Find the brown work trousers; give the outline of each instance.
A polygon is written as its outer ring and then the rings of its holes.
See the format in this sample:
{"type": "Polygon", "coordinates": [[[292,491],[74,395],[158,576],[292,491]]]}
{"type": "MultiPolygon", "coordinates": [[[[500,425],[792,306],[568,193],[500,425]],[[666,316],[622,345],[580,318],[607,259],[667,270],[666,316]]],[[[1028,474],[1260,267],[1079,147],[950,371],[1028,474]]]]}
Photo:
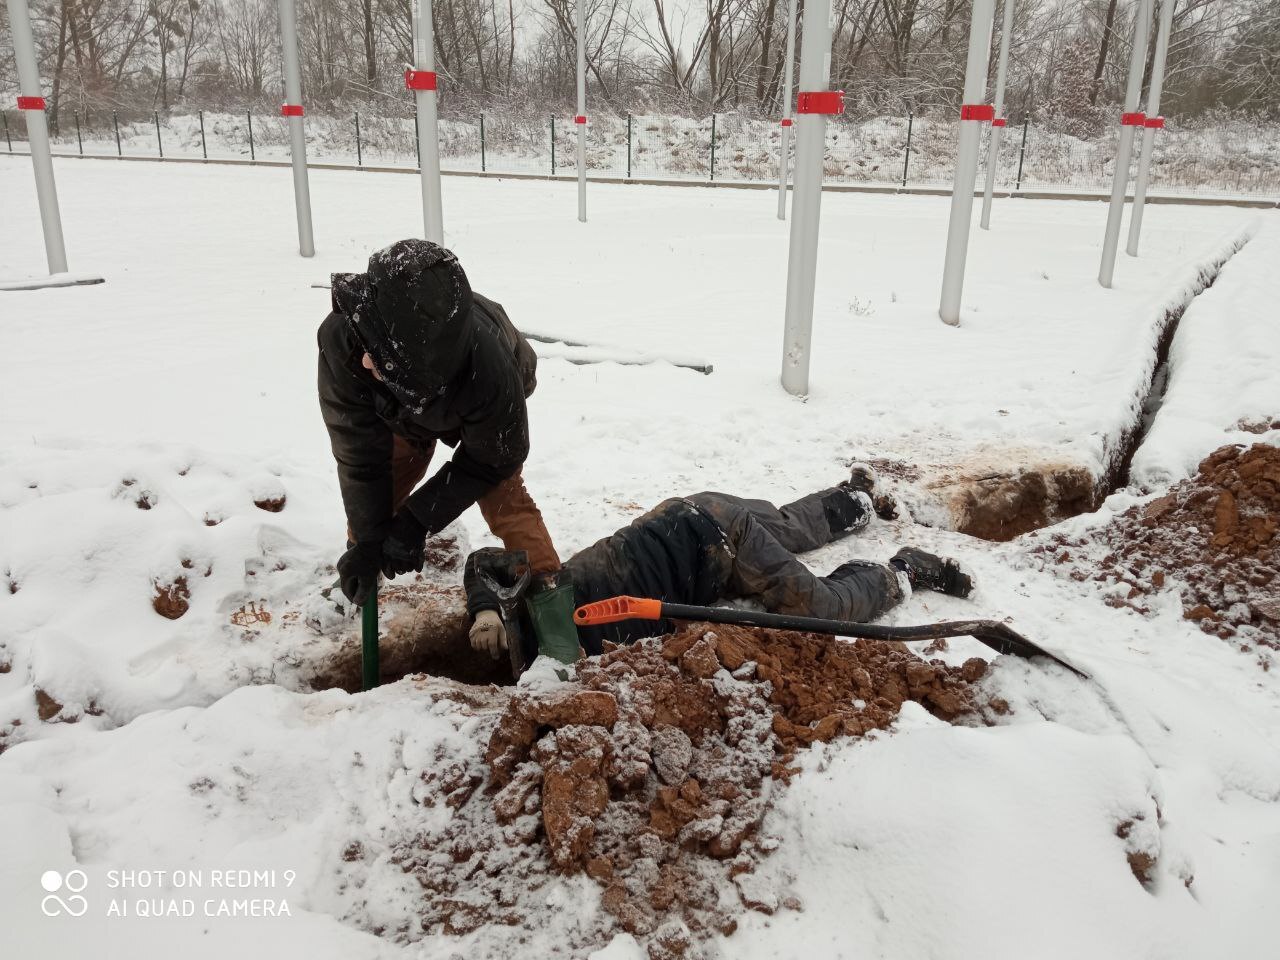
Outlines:
{"type": "MultiPolygon", "coordinates": [[[[559,571],[561,563],[538,508],[525,487],[521,472],[517,471],[478,500],[477,504],[490,531],[502,541],[505,549],[527,551],[531,573],[538,574],[559,571]]],[[[434,450],[434,444],[424,452],[412,446],[398,435],[393,435],[392,480],[395,509],[399,509],[425,476],[434,450]]]]}

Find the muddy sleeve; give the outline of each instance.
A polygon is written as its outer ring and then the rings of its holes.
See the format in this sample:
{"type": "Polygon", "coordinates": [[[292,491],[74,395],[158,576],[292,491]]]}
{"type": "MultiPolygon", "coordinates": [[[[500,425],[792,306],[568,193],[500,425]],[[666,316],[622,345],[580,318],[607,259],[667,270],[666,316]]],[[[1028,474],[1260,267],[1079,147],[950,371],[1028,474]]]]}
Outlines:
{"type": "Polygon", "coordinates": [[[336,462],[340,488],[349,527],[358,542],[372,542],[384,539],[393,514],[392,461],[393,438],[388,426],[376,415],[372,392],[343,362],[338,349],[326,343],[323,328],[319,342],[318,391],[322,416],[330,437],[331,447],[336,462]]]}
{"type": "Polygon", "coordinates": [[[522,383],[513,364],[504,367],[496,383],[475,381],[472,401],[461,412],[460,441],[451,459],[409,498],[405,505],[431,534],[440,531],[499,483],[511,476],[521,467],[529,452],[527,413],[522,383]]]}

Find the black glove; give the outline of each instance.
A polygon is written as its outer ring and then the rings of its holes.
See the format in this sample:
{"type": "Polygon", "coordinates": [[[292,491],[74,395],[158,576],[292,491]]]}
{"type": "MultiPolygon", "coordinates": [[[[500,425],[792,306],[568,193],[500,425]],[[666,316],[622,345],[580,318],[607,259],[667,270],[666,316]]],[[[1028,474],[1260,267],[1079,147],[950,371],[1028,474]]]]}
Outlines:
{"type": "Polygon", "coordinates": [[[357,544],[349,548],[337,562],[336,567],[339,574],[341,589],[348,600],[362,607],[377,586],[377,579],[382,563],[382,542],[367,542],[357,544]]]}
{"type": "Polygon", "coordinates": [[[388,579],[410,571],[420,572],[424,564],[424,550],[427,530],[408,509],[401,509],[394,518],[381,550],[382,560],[380,569],[388,579]]]}

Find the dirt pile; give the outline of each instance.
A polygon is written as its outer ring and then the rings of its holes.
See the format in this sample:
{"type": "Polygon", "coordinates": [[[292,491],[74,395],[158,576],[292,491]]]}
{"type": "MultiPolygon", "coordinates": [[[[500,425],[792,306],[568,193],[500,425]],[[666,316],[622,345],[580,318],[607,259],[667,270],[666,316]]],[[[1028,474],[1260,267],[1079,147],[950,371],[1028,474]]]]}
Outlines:
{"type": "Polygon", "coordinates": [[[1176,589],[1181,595],[1185,618],[1198,621],[1202,630],[1251,648],[1252,643],[1280,650],[1280,463],[1280,447],[1257,443],[1246,449],[1234,445],[1220,448],[1200,463],[1196,475],[1174,486],[1167,495],[1121,514],[1111,525],[1083,540],[1059,537],[1032,550],[1050,556],[1056,565],[1072,562],[1072,549],[1093,550],[1099,542],[1107,552],[1089,568],[1075,567],[1070,576],[1118,584],[1122,589],[1108,598],[1109,603],[1148,613],[1147,597],[1164,589],[1176,589]]]}
{"type": "Polygon", "coordinates": [[[743,910],[801,909],[794,897],[752,873],[779,841],[759,833],[774,792],[793,774],[795,753],[812,743],[886,728],[909,699],[944,719],[979,723],[985,710],[1004,712],[1004,703],[987,703],[972,684],[986,672],[983,660],[971,660],[960,669],[922,661],[898,644],[837,642],[833,637],[695,624],[672,636],[613,651],[578,666],[578,681],[552,693],[519,693],[511,698],[493,730],[484,758],[489,788],[477,790],[475,771],[460,775],[446,802],[457,809],[446,835],[420,838],[424,846],[396,854],[404,869],[416,875],[428,894],[424,928],[466,933],[484,924],[522,925],[552,873],[584,874],[601,887],[603,911],[592,923],[571,928],[569,950],[599,945],[622,930],[640,937],[652,958],[699,956],[698,943],[718,932],[730,933],[743,910]]]}

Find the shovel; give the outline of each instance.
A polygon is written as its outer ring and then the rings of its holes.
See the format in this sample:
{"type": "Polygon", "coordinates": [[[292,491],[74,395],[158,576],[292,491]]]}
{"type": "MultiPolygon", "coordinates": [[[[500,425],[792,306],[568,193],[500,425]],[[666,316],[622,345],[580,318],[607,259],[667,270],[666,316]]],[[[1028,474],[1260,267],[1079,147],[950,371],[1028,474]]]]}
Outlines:
{"type": "Polygon", "coordinates": [[[362,620],[362,689],[367,692],[377,686],[379,681],[379,637],[378,614],[378,584],[376,580],[361,610],[362,620]]]}
{"type": "Polygon", "coordinates": [[[970,636],[1002,655],[1012,655],[1027,659],[1044,657],[1087,680],[1088,675],[1071,664],[1034,643],[1003,623],[990,620],[964,620],[912,626],[888,626],[724,608],[667,603],[652,599],[619,596],[578,607],[573,616],[578,626],[592,626],[633,619],[656,620],[665,619],[707,622],[829,634],[873,640],[908,642],[958,636],[970,636]]]}

